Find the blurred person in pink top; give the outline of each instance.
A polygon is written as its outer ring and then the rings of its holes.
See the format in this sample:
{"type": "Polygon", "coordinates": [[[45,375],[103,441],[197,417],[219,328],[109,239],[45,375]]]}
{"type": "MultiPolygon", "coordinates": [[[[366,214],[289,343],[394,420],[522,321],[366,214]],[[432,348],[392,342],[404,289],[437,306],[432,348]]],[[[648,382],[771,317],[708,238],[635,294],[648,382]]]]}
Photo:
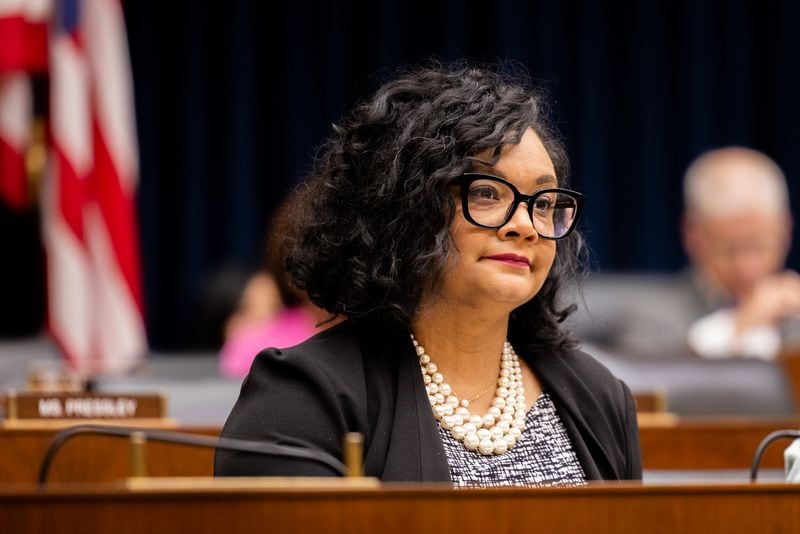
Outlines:
{"type": "Polygon", "coordinates": [[[290,285],[284,269],[284,261],[289,225],[293,224],[292,212],[294,196],[290,196],[277,211],[271,222],[268,239],[265,270],[260,270],[250,276],[238,302],[225,325],[225,340],[220,352],[220,372],[224,375],[234,377],[245,377],[256,355],[266,348],[287,348],[299,344],[318,332],[338,322],[335,317],[312,304],[305,293],[290,285]]]}
{"type": "Polygon", "coordinates": [[[238,377],[246,374],[255,355],[268,346],[282,348],[292,346],[306,339],[315,333],[315,325],[318,321],[300,303],[296,297],[284,298],[276,276],[266,269],[257,270],[241,265],[227,265],[211,272],[203,285],[196,309],[198,315],[195,330],[195,349],[220,351],[219,369],[222,375],[238,377]]]}
{"type": "Polygon", "coordinates": [[[314,315],[304,306],[297,303],[285,305],[274,276],[265,271],[261,271],[251,277],[240,300],[240,305],[229,320],[226,329],[225,342],[220,351],[220,371],[223,375],[235,377],[245,377],[256,354],[268,347],[284,348],[293,346],[311,337],[317,330],[314,315]]]}

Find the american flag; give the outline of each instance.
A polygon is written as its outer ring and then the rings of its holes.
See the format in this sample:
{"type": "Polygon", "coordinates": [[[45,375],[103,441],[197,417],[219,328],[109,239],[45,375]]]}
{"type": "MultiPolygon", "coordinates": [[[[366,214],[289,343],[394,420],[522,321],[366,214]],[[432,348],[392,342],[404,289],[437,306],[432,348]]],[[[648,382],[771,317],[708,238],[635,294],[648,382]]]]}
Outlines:
{"type": "Polygon", "coordinates": [[[138,169],[131,76],[123,15],[119,0],[60,0],[55,3],[49,45],[50,126],[51,152],[48,173],[42,192],[43,231],[47,258],[48,297],[48,325],[54,339],[74,368],[90,376],[124,373],[136,365],[147,351],[144,323],[135,203],[138,169]]]}
{"type": "Polygon", "coordinates": [[[0,0],[0,201],[18,212],[29,207],[28,183],[25,166],[25,155],[32,142],[32,123],[33,113],[30,80],[30,74],[45,71],[47,63],[46,36],[50,4],[49,0],[0,0]]]}

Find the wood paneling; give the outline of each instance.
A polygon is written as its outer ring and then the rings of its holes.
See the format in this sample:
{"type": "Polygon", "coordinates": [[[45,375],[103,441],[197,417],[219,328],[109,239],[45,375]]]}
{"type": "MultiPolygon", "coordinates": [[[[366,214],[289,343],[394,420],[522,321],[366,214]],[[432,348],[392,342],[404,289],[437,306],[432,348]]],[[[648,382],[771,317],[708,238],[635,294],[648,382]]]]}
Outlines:
{"type": "MultiPolygon", "coordinates": [[[[129,450],[127,439],[110,436],[87,435],[75,437],[65,443],[55,457],[47,480],[55,482],[111,482],[129,476],[129,450]]],[[[37,479],[39,467],[55,431],[39,429],[0,429],[0,482],[32,483],[37,479]]],[[[148,442],[145,453],[148,475],[153,476],[209,476],[213,473],[213,449],[166,443],[148,442]]],[[[214,436],[219,434],[219,428],[192,428],[180,430],[193,433],[214,436]]]]}
{"type": "MultiPolygon", "coordinates": [[[[640,431],[644,469],[704,470],[723,469],[749,469],[753,455],[760,440],[774,430],[785,428],[800,428],[799,420],[707,419],[642,418],[640,431]]],[[[54,460],[49,478],[52,482],[109,482],[129,476],[129,453],[127,440],[108,436],[87,435],[75,437],[64,445],[54,460]]],[[[0,482],[31,483],[35,481],[42,458],[55,431],[43,429],[0,429],[0,482]]],[[[212,474],[213,451],[209,449],[164,443],[148,442],[146,450],[147,469],[150,476],[208,476],[212,474]]],[[[765,468],[782,468],[784,443],[777,443],[768,449],[761,465],[765,468]]],[[[182,428],[181,431],[214,436],[218,434],[218,428],[182,428]]]]}
{"type": "MultiPolygon", "coordinates": [[[[679,420],[673,423],[655,424],[640,422],[640,437],[644,469],[702,470],[721,469],[749,469],[756,449],[761,440],[772,431],[788,428],[800,428],[800,420],[757,420],[746,418],[715,418],[703,419],[693,418],[679,420]]],[[[778,442],[768,448],[761,462],[761,468],[783,468],[783,451],[787,444],[778,442]]]]}
{"type": "Polygon", "coordinates": [[[113,532],[117,534],[135,533],[216,532],[273,532],[301,534],[455,532],[459,534],[484,533],[572,533],[603,532],[625,533],[800,532],[800,485],[737,485],[659,486],[610,485],[584,488],[456,490],[427,486],[384,487],[372,490],[362,489],[187,489],[181,484],[173,490],[130,491],[120,487],[100,486],[42,490],[0,487],[0,527],[5,532],[113,532]]]}

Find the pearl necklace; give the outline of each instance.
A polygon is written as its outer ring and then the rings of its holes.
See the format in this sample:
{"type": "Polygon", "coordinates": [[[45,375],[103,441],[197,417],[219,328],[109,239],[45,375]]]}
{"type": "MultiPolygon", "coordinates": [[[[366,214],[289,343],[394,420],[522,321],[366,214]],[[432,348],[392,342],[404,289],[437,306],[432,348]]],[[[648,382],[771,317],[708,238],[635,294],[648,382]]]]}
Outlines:
{"type": "Polygon", "coordinates": [[[500,370],[495,396],[486,415],[471,414],[469,410],[469,400],[459,398],[438,370],[437,366],[412,334],[411,338],[416,350],[433,413],[439,424],[470,451],[477,451],[484,455],[502,454],[513,447],[521,435],[525,427],[525,398],[521,370],[518,357],[510,343],[505,341],[501,357],[500,370]]]}

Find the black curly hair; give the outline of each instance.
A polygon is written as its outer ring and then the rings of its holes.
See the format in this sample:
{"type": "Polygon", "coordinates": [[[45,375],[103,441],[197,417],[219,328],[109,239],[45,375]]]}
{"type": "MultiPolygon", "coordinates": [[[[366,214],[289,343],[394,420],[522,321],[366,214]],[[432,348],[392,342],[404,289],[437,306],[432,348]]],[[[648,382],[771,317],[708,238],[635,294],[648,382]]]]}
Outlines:
{"type": "MultiPolygon", "coordinates": [[[[562,141],[548,123],[542,93],[532,90],[524,77],[499,67],[445,66],[437,64],[403,74],[382,86],[371,99],[357,106],[332,133],[306,182],[299,187],[290,203],[294,227],[283,244],[287,273],[296,286],[307,292],[312,302],[336,315],[381,326],[407,328],[425,294],[436,289],[452,247],[449,229],[456,209],[448,183],[473,167],[473,156],[487,150],[494,154],[491,164],[496,162],[504,145],[517,144],[528,127],[534,129],[551,157],[561,186],[570,172],[562,141]]],[[[579,272],[582,237],[576,232],[558,243],[556,260],[542,289],[535,297],[512,313],[508,338],[531,349],[571,347],[573,341],[557,327],[575,306],[560,308],[556,298],[559,285],[579,272]]]]}

